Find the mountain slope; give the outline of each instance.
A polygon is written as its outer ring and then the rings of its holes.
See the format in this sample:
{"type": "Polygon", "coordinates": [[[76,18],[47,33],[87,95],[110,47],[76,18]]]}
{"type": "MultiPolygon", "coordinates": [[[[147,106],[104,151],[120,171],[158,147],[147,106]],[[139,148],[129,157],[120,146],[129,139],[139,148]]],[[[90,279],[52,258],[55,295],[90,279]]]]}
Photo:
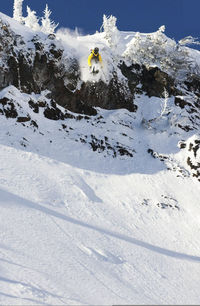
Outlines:
{"type": "MultiPolygon", "coordinates": [[[[4,305],[31,305],[36,304],[63,305],[152,304],[199,304],[200,270],[199,222],[200,218],[199,193],[200,168],[199,103],[200,88],[197,74],[189,77],[184,69],[185,79],[174,78],[170,71],[162,71],[159,66],[145,67],[144,63],[136,64],[123,57],[124,63],[120,62],[125,51],[132,49],[136,33],[120,32],[120,48],[115,52],[108,46],[103,33],[70,39],[65,33],[59,33],[53,39],[56,46],[52,48],[52,39],[41,33],[36,33],[1,14],[5,26],[1,29],[12,34],[1,36],[4,42],[7,38],[16,40],[16,30],[25,43],[14,45],[15,53],[2,51],[1,77],[0,106],[0,236],[0,302],[4,305]],[[89,41],[102,46],[105,64],[106,80],[96,79],[94,83],[84,69],[84,59],[89,51],[85,48],[89,41]],[[20,66],[20,56],[30,60],[28,53],[33,57],[29,67],[26,63],[20,66]],[[76,64],[70,80],[69,59],[75,59],[76,64]],[[45,59],[42,67],[38,51],[43,41],[44,48],[42,55],[45,59]],[[10,54],[17,65],[7,67],[10,54]],[[30,68],[27,79],[22,77],[25,66],[30,68]],[[53,83],[58,81],[62,73],[62,86],[53,87],[53,83]],[[59,97],[66,97],[65,104],[60,103],[59,97]],[[65,93],[60,96],[58,88],[65,93]],[[165,87],[168,94],[162,95],[165,87]],[[122,96],[117,95],[122,88],[122,96]],[[37,40],[31,41],[38,34],[37,40]]],[[[191,58],[198,59],[196,51],[189,49],[191,58]]],[[[171,46],[170,39],[164,47],[171,46]]]]}
{"type": "Polygon", "coordinates": [[[199,184],[186,178],[177,180],[176,176],[165,171],[150,175],[135,173],[120,175],[94,172],[89,170],[82,170],[78,167],[39,155],[1,145],[1,209],[1,304],[30,304],[34,303],[61,304],[80,304],[139,303],[158,304],[165,303],[174,304],[199,302],[199,245],[198,241],[199,231],[199,184]]]}

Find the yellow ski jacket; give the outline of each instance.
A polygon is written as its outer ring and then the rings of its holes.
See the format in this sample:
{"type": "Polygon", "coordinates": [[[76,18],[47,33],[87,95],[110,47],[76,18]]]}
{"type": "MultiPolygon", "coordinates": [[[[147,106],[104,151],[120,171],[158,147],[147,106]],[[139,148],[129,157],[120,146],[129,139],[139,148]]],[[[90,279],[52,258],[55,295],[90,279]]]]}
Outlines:
{"type": "Polygon", "coordinates": [[[92,62],[91,64],[92,60],[93,60],[97,62],[99,61],[102,65],[102,58],[100,54],[99,53],[97,54],[94,53],[94,50],[92,50],[92,51],[88,58],[88,64],[90,68],[92,66],[92,62]]]}

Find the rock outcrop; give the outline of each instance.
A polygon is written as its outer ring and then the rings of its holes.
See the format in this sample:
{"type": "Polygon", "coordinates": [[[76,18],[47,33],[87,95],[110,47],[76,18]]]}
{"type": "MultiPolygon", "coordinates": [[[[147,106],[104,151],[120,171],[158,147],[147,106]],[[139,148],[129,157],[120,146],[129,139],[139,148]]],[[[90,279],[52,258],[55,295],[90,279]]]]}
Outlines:
{"type": "Polygon", "coordinates": [[[192,176],[198,179],[199,182],[200,180],[200,138],[196,136],[194,136],[185,142],[183,141],[179,143],[179,145],[180,149],[184,150],[186,155],[186,159],[187,165],[189,169],[192,174],[192,176]]]}
{"type": "Polygon", "coordinates": [[[89,115],[96,115],[96,111],[94,107],[101,107],[107,109],[114,109],[125,108],[132,112],[136,111],[137,107],[133,104],[133,96],[127,82],[119,80],[117,75],[114,71],[112,78],[108,84],[105,83],[101,80],[95,83],[91,82],[83,82],[80,78],[80,68],[77,58],[64,54],[64,50],[57,40],[54,35],[50,35],[43,40],[36,34],[28,43],[32,45],[31,49],[21,36],[14,33],[7,24],[0,22],[0,37],[2,60],[0,70],[0,90],[10,85],[12,85],[26,93],[39,93],[45,90],[49,90],[49,96],[60,105],[73,112],[82,113],[89,115]]]}
{"type": "MultiPolygon", "coordinates": [[[[28,42],[23,39],[23,37],[13,32],[9,26],[0,21],[0,41],[1,47],[0,51],[2,58],[0,68],[0,90],[10,85],[12,85],[26,93],[39,93],[45,90],[50,91],[49,96],[60,105],[74,112],[90,115],[96,115],[95,107],[99,107],[107,109],[117,109],[124,108],[132,112],[136,111],[137,107],[134,103],[134,96],[138,93],[144,93],[150,97],[161,97],[165,88],[170,95],[175,95],[180,94],[175,85],[175,81],[168,75],[156,67],[147,69],[145,66],[141,66],[137,64],[128,66],[122,60],[113,72],[111,80],[105,83],[101,80],[95,82],[83,82],[81,79],[81,74],[78,60],[65,52],[60,42],[56,39],[55,35],[44,36],[43,39],[37,35],[33,36],[28,42]],[[123,78],[118,78],[119,72],[123,74],[123,78]]],[[[188,88],[194,88],[199,92],[199,82],[195,79],[187,82],[188,88]]]]}
{"type": "Polygon", "coordinates": [[[164,90],[166,89],[169,95],[177,95],[178,91],[175,85],[175,80],[174,80],[166,73],[162,71],[157,67],[150,67],[148,70],[145,66],[141,66],[137,64],[135,64],[128,66],[123,62],[122,62],[120,66],[120,68],[123,74],[128,80],[129,87],[132,93],[144,93],[148,96],[151,97],[153,96],[158,97],[162,97],[164,90]],[[137,88],[138,85],[140,85],[140,89],[137,88]]]}

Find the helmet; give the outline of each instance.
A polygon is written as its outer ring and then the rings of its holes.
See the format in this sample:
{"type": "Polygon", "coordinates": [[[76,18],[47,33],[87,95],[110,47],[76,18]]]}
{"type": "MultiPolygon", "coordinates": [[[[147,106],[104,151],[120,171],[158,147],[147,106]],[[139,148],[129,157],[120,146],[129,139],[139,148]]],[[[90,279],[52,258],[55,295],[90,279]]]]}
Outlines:
{"type": "Polygon", "coordinates": [[[99,48],[97,47],[94,48],[94,53],[97,54],[98,54],[99,50],[99,48]]]}

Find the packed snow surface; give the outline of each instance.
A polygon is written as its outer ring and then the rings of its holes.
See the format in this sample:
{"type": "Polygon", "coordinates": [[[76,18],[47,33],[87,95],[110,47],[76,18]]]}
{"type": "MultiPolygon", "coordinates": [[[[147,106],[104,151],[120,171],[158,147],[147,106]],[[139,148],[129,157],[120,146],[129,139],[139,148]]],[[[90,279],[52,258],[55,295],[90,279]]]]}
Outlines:
{"type": "MultiPolygon", "coordinates": [[[[1,98],[5,96],[13,100],[19,113],[24,116],[28,114],[38,123],[38,129],[30,126],[29,122],[22,124],[13,119],[7,119],[0,115],[0,284],[0,305],[97,305],[120,304],[200,304],[200,246],[199,242],[200,228],[199,182],[188,174],[186,169],[181,169],[183,176],[177,171],[169,171],[164,163],[147,153],[149,148],[171,156],[171,162],[178,161],[183,167],[185,160],[184,152],[180,151],[176,145],[182,136],[172,128],[170,136],[164,119],[159,122],[155,129],[146,129],[141,124],[142,117],[149,121],[157,115],[162,105],[160,99],[150,99],[144,96],[135,97],[139,107],[137,113],[130,113],[126,110],[107,111],[98,109],[98,115],[102,116],[100,122],[72,119],[53,121],[45,118],[41,110],[37,115],[28,106],[29,96],[11,86],[0,93],[1,98]],[[120,143],[135,149],[132,158],[125,156],[116,156],[92,151],[88,144],[80,142],[80,137],[92,135],[93,133],[100,138],[107,136],[113,146],[120,143]],[[62,123],[67,123],[68,130],[63,129],[62,123]]],[[[8,19],[13,28],[17,27],[18,33],[29,39],[30,30],[8,19]]],[[[96,37],[100,38],[102,34],[96,34],[92,37],[79,38],[82,45],[96,37]]],[[[122,33],[121,37],[129,42],[135,33],[122,33]]],[[[80,59],[88,54],[83,47],[80,52],[80,59]]],[[[32,94],[30,98],[34,101],[41,97],[32,94]]],[[[106,47],[103,59],[107,58],[110,64],[106,47]]],[[[182,132],[184,139],[193,135],[182,132]]]]}

